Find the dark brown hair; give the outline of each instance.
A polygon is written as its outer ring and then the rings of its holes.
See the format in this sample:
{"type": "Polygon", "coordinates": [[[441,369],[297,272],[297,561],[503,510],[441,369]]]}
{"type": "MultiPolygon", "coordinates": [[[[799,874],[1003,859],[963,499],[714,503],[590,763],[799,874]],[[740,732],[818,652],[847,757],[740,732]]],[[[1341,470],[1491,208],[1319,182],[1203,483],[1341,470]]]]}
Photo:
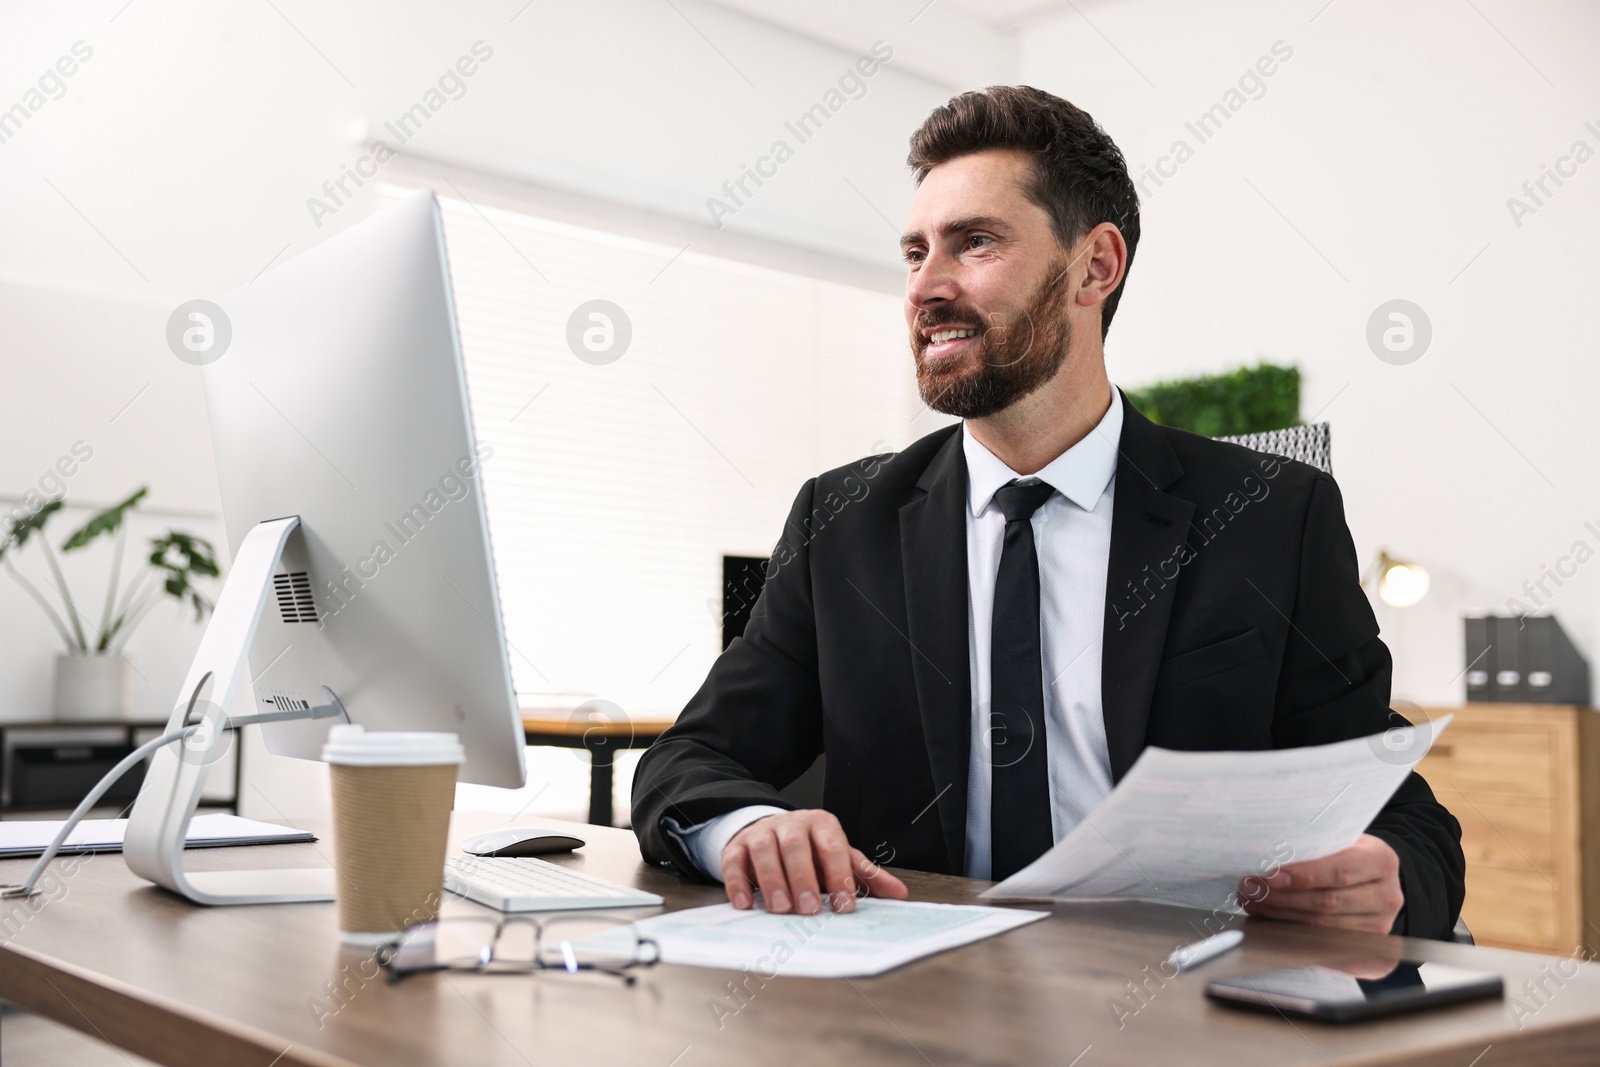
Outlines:
{"type": "MultiPolygon", "coordinates": [[[[1089,114],[1060,97],[1029,86],[994,86],[985,90],[962,93],[931,113],[911,138],[908,162],[919,185],[933,167],[957,158],[987,150],[1005,149],[1025,151],[1035,159],[1035,174],[1024,193],[1049,215],[1055,237],[1065,249],[1100,222],[1116,224],[1126,242],[1129,270],[1140,235],[1138,196],[1121,151],[1089,114]]],[[[1124,286],[1121,282],[1102,304],[1102,339],[1109,328],[1124,286]]]]}

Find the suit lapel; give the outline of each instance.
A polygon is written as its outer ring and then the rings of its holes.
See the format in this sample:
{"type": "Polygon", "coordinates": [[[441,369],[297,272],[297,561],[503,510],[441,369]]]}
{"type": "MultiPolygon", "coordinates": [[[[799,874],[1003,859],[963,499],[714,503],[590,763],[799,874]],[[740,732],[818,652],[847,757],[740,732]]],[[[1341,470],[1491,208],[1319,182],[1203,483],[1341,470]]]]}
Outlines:
{"type": "Polygon", "coordinates": [[[1174,552],[1185,542],[1194,504],[1162,491],[1183,473],[1165,434],[1123,398],[1124,418],[1115,483],[1106,593],[1107,600],[1102,655],[1102,700],[1112,779],[1117,782],[1127,772],[1144,746],[1151,701],[1181,569],[1174,552]]]}
{"type": "Polygon", "coordinates": [[[918,483],[919,494],[900,509],[900,530],[909,640],[912,648],[913,673],[950,873],[963,872],[971,719],[968,624],[968,586],[966,540],[967,477],[960,430],[956,430],[937,453],[918,483]]]}

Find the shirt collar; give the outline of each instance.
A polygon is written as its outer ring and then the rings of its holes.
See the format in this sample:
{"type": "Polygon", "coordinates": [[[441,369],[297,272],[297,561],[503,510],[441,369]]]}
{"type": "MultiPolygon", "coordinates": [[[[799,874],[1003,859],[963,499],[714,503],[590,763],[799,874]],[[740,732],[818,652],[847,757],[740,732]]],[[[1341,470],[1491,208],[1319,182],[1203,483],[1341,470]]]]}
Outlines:
{"type": "MultiPolygon", "coordinates": [[[[1033,477],[1045,482],[1085,511],[1093,510],[1115,473],[1123,419],[1120,392],[1113,386],[1109,408],[1099,423],[1081,440],[1048,464],[1033,477]]],[[[980,515],[990,504],[996,490],[1015,479],[1022,478],[969,433],[963,425],[963,449],[968,471],[969,506],[974,517],[980,515]]]]}

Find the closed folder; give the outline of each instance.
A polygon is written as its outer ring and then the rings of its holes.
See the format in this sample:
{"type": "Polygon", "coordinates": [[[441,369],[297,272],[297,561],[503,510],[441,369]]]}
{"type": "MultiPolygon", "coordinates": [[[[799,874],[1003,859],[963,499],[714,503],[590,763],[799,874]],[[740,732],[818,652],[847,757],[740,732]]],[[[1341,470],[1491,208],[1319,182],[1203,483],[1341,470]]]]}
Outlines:
{"type": "Polygon", "coordinates": [[[1495,617],[1489,620],[1492,647],[1486,659],[1490,661],[1489,700],[1497,702],[1521,702],[1525,700],[1521,651],[1523,616],[1495,617]]]}
{"type": "Polygon", "coordinates": [[[1588,704],[1590,695],[1589,665],[1567,636],[1555,617],[1549,616],[1525,617],[1521,645],[1524,699],[1538,703],[1565,703],[1588,704]]]}
{"type": "Polygon", "coordinates": [[[1490,701],[1490,673],[1493,667],[1490,649],[1490,619],[1486,617],[1469,617],[1463,619],[1465,643],[1464,653],[1467,666],[1465,672],[1466,700],[1470,702],[1490,701]]]}
{"type": "MultiPolygon", "coordinates": [[[[221,813],[197,814],[190,820],[185,847],[195,848],[316,841],[316,836],[310,832],[221,813]]],[[[41,856],[64,823],[52,820],[18,820],[0,822],[0,858],[41,856]]],[[[60,855],[121,851],[129,819],[84,820],[73,831],[60,851],[60,855]]]]}

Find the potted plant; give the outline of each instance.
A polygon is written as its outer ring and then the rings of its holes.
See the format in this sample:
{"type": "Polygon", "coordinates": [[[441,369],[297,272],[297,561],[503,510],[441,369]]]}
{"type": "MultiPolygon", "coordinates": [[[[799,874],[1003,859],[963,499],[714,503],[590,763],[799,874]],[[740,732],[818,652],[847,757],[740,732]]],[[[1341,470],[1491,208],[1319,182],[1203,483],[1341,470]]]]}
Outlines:
{"type": "Polygon", "coordinates": [[[45,525],[64,506],[61,500],[52,501],[15,523],[0,542],[0,564],[42,609],[67,647],[55,660],[54,713],[60,719],[120,718],[126,715],[129,664],[120,647],[162,598],[170,597],[192,608],[196,622],[206,617],[213,605],[195,584],[197,579],[218,577],[219,571],[212,545],[205,539],[175,529],[150,539],[144,565],[132,579],[123,584],[127,517],[147,495],[148,487],[142,487],[126,499],[95,514],[61,543],[60,553],[79,552],[105,537],[114,543],[108,588],[97,622],[80,609],[63,574],[58,555],[44,535],[45,525]],[[38,586],[15,567],[14,556],[32,540],[39,544],[60,609],[38,586]]]}

